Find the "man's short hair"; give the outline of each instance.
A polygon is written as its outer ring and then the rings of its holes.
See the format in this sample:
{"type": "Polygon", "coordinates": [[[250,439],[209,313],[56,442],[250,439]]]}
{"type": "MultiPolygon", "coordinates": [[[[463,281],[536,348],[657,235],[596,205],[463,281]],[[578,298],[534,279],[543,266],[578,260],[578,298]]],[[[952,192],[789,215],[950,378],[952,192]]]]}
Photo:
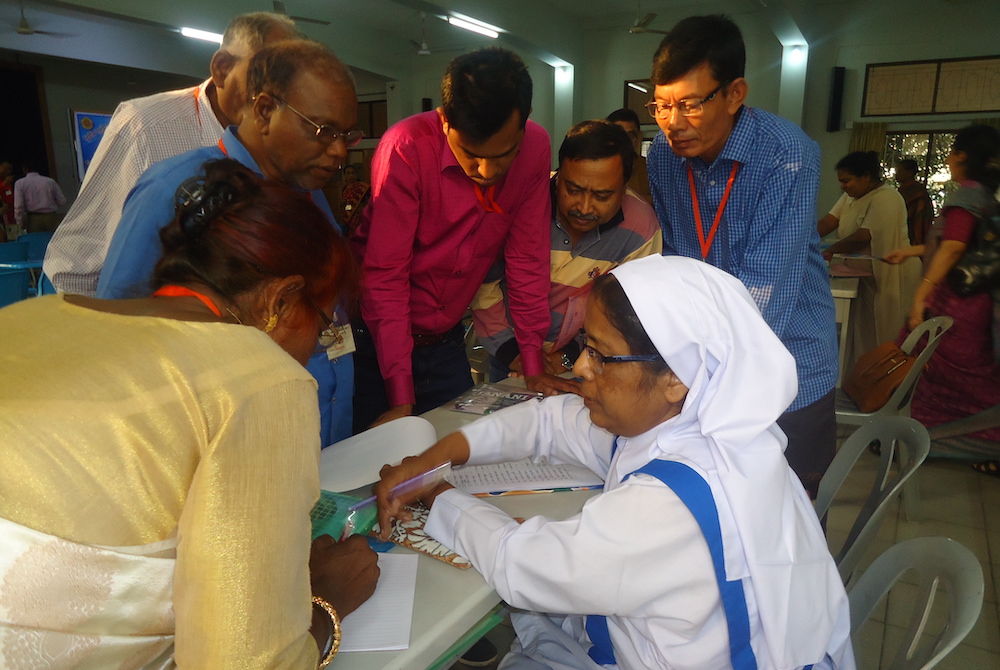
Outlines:
{"type": "Polygon", "coordinates": [[[641,126],[639,116],[634,110],[627,108],[621,108],[610,113],[606,118],[606,120],[612,123],[617,123],[622,122],[634,124],[639,129],[641,126]]]}
{"type": "Polygon", "coordinates": [[[916,174],[918,170],[918,165],[916,161],[912,159],[900,159],[897,163],[898,166],[903,168],[908,171],[916,174]]]}
{"type": "Polygon", "coordinates": [[[604,120],[587,120],[579,123],[572,127],[560,146],[558,154],[560,166],[564,160],[598,160],[612,157],[616,155],[621,157],[624,179],[625,183],[631,178],[635,154],[632,142],[625,130],[617,124],[604,120]]]}
{"type": "Polygon", "coordinates": [[[461,55],[451,62],[442,81],[443,112],[448,124],[473,143],[481,143],[493,136],[503,127],[515,110],[520,113],[519,125],[523,129],[530,113],[533,88],[532,81],[525,64],[515,53],[503,48],[489,47],[461,55]]]}
{"type": "Polygon", "coordinates": [[[259,50],[265,43],[269,34],[277,28],[287,32],[293,37],[304,39],[305,37],[297,28],[293,20],[286,15],[267,12],[253,12],[236,16],[231,22],[224,33],[221,49],[226,49],[236,44],[240,44],[252,52],[259,50]]]}
{"type": "Polygon", "coordinates": [[[325,45],[309,40],[284,40],[264,47],[253,56],[248,66],[246,91],[249,101],[264,92],[284,98],[296,75],[302,72],[313,72],[322,75],[333,83],[354,86],[353,76],[349,68],[325,45]]]}
{"type": "Polygon", "coordinates": [[[676,81],[701,64],[707,62],[714,78],[721,84],[745,76],[745,47],[741,32],[734,22],[724,15],[690,16],[678,22],[662,40],[654,56],[651,80],[654,85],[665,85],[676,81]]]}

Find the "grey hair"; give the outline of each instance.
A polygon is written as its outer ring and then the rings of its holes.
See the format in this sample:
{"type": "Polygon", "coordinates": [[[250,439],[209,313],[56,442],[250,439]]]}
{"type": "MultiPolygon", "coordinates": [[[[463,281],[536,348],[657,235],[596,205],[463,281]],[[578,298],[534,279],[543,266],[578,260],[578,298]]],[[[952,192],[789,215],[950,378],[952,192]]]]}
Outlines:
{"type": "Polygon", "coordinates": [[[262,47],[270,33],[276,29],[281,29],[290,33],[290,37],[304,38],[304,36],[298,29],[293,20],[286,15],[269,12],[253,12],[239,15],[234,18],[225,31],[221,48],[225,49],[236,44],[244,46],[254,53],[262,47]]]}

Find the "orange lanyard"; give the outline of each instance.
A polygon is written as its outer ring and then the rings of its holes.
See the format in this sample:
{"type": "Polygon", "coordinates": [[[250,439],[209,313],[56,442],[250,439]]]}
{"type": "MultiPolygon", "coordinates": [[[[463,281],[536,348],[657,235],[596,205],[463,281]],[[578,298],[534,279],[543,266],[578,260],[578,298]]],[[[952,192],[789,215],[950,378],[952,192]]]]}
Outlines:
{"type": "Polygon", "coordinates": [[[495,184],[490,186],[485,194],[482,189],[478,184],[474,184],[476,196],[479,202],[485,211],[495,213],[504,213],[502,209],[494,199],[495,188],[496,188],[495,184]]]}
{"type": "Polygon", "coordinates": [[[196,115],[199,125],[199,127],[202,127],[202,122],[201,120],[199,100],[201,91],[200,86],[196,88],[195,87],[194,96],[196,115]]]}
{"type": "Polygon", "coordinates": [[[204,304],[217,316],[222,317],[221,311],[209,297],[203,294],[183,286],[173,285],[166,285],[154,292],[152,296],[183,297],[194,297],[200,300],[204,304]]]}
{"type": "Polygon", "coordinates": [[[701,218],[697,192],[692,168],[689,162],[687,166],[689,185],[691,194],[696,225],[703,261],[707,258],[730,194],[738,168],[738,163],[734,161],[732,169],[722,198],[719,205],[711,228],[706,239],[701,218]]]}
{"type": "Polygon", "coordinates": [[[226,157],[228,157],[228,152],[224,144],[223,140],[224,139],[220,137],[218,141],[218,146],[219,148],[226,157]]]}

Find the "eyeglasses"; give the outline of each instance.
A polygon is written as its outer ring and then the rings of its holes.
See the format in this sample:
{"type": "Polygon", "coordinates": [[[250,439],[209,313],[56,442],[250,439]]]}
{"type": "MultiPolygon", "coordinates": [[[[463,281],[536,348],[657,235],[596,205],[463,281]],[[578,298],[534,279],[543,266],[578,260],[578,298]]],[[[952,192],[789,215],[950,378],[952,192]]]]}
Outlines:
{"type": "Polygon", "coordinates": [[[733,81],[729,80],[722,83],[702,99],[689,99],[681,100],[673,104],[652,100],[645,105],[645,107],[652,118],[663,120],[669,118],[675,107],[683,117],[689,117],[700,116],[703,110],[704,103],[711,101],[723,88],[733,81]]]}
{"type": "Polygon", "coordinates": [[[643,362],[649,362],[659,360],[663,358],[658,354],[634,355],[605,355],[601,353],[588,344],[584,338],[583,350],[583,354],[591,367],[597,375],[603,374],[605,364],[610,363],[643,362]]]}
{"type": "Polygon", "coordinates": [[[348,148],[357,146],[364,136],[363,130],[338,131],[332,126],[318,124],[276,95],[270,94],[274,99],[286,107],[297,115],[302,119],[315,128],[315,136],[319,141],[325,145],[329,145],[341,138],[348,148]]]}
{"type": "Polygon", "coordinates": [[[343,339],[339,332],[337,322],[328,316],[323,310],[318,307],[314,306],[314,308],[322,319],[322,323],[327,325],[319,330],[317,345],[314,353],[318,353],[326,350],[332,345],[339,342],[343,339]]]}

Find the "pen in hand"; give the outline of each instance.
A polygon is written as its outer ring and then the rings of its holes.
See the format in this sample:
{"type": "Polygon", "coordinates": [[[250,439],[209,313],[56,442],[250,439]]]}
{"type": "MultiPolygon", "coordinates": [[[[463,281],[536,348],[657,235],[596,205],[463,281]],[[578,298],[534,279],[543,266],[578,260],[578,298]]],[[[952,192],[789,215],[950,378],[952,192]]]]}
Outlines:
{"type": "MultiPolygon", "coordinates": [[[[447,461],[431,469],[408,479],[393,487],[390,491],[389,496],[390,500],[411,494],[418,491],[431,488],[444,481],[447,474],[451,469],[451,462],[447,461]]],[[[356,527],[355,519],[358,511],[374,504],[377,499],[376,495],[370,497],[353,504],[348,509],[348,517],[340,540],[352,535],[356,527]]]]}

